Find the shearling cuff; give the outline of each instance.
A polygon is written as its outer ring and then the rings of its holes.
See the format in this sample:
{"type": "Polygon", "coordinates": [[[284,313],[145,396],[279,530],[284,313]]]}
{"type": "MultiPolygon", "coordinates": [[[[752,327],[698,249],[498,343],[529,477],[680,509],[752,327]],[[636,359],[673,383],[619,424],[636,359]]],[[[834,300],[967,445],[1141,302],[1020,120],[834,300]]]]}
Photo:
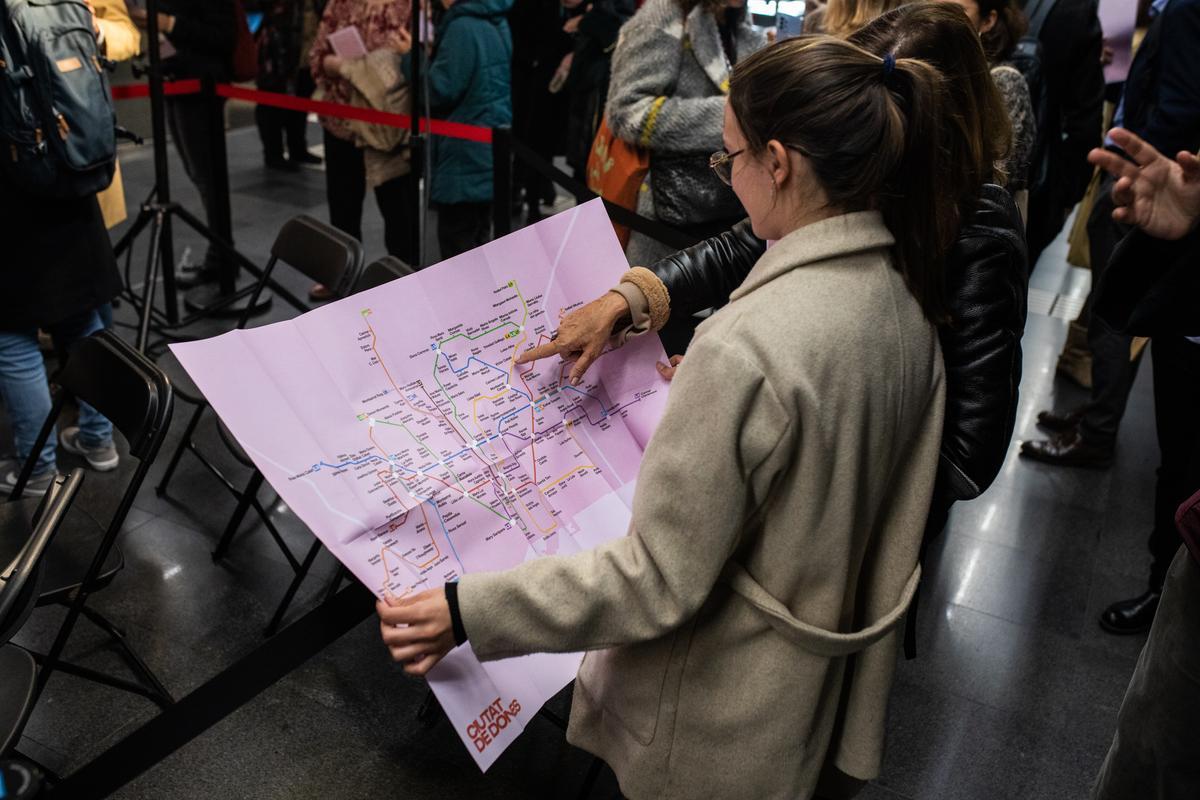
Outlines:
{"type": "Polygon", "coordinates": [[[661,330],[668,320],[670,313],[670,298],[667,288],[654,272],[644,267],[637,266],[630,269],[621,276],[621,283],[630,283],[641,291],[649,305],[650,330],[656,331],[661,330]]]}

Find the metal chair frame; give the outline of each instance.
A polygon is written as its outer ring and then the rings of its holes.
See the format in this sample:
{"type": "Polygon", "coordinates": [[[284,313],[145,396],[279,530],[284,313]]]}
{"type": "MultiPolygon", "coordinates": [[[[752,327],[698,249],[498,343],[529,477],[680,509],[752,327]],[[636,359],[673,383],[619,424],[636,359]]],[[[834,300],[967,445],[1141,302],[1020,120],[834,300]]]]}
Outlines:
{"type": "MultiPolygon", "coordinates": [[[[248,511],[253,509],[293,571],[293,577],[264,632],[266,636],[274,635],[301,584],[306,577],[321,549],[320,540],[314,540],[301,560],[284,539],[271,517],[271,512],[257,497],[265,478],[218,421],[218,431],[223,443],[235,459],[252,470],[248,481],[240,488],[200,450],[194,439],[195,432],[209,405],[205,399],[180,393],[182,398],[196,407],[156,489],[158,496],[165,496],[184,452],[191,452],[201,464],[236,500],[237,504],[211,556],[216,563],[224,558],[248,511]]],[[[271,257],[265,267],[244,313],[239,319],[235,329],[244,329],[249,322],[258,297],[271,280],[277,264],[284,263],[309,278],[330,286],[336,297],[346,297],[358,285],[363,269],[362,245],[351,237],[306,215],[299,215],[284,225],[274,243],[271,257]],[[339,264],[336,257],[339,251],[342,257],[339,264]]],[[[301,315],[313,308],[289,299],[289,303],[301,315]]],[[[342,577],[340,572],[329,594],[336,590],[342,577]]]]}
{"type": "Polygon", "coordinates": [[[124,632],[100,613],[86,605],[91,593],[103,587],[98,579],[121,531],[129,511],[168,430],[173,408],[173,393],[169,380],[157,366],[110,331],[102,331],[76,344],[73,356],[56,378],[60,387],[49,414],[26,460],[9,500],[19,500],[36,465],[37,457],[48,440],[67,401],[76,398],[85,400],[110,419],[128,440],[130,455],[138,464],[101,539],[90,565],[78,585],[64,596],[58,592],[40,597],[39,604],[55,603],[65,605],[68,611],[48,654],[31,653],[40,666],[37,688],[39,697],[52,673],[59,671],[146,697],[163,707],[174,703],[174,698],[129,643],[124,632]],[[81,615],[104,631],[119,648],[139,682],[133,682],[63,661],[62,652],[81,615]],[[101,358],[107,358],[109,367],[119,362],[122,370],[109,371],[101,382],[107,387],[117,387],[122,380],[139,384],[137,388],[145,391],[144,403],[141,408],[116,406],[101,396],[78,394],[78,383],[88,383],[87,369],[101,358]]]}

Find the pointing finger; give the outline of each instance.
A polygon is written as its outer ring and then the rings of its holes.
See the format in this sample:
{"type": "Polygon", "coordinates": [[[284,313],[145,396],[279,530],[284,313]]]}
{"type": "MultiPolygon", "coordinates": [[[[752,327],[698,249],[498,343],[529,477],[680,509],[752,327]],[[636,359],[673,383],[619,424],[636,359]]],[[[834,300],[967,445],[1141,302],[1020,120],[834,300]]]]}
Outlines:
{"type": "Polygon", "coordinates": [[[557,343],[554,340],[525,351],[518,356],[515,361],[516,364],[524,364],[558,354],[559,350],[557,343]]]}

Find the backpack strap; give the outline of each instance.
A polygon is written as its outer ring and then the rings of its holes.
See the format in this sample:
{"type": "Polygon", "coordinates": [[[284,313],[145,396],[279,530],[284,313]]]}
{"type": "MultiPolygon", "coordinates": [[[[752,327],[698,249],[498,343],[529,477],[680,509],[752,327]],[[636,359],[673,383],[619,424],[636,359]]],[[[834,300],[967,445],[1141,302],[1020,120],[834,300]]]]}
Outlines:
{"type": "Polygon", "coordinates": [[[1045,21],[1056,5],[1057,0],[1030,0],[1024,8],[1029,26],[1027,35],[1040,39],[1040,34],[1045,21]]]}

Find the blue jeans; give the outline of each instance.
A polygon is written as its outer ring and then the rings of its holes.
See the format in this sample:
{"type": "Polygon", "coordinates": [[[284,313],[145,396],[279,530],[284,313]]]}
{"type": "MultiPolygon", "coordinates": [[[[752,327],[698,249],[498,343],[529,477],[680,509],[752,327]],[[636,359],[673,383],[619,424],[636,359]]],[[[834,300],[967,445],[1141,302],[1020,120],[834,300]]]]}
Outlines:
{"type": "MultiPolygon", "coordinates": [[[[50,413],[52,404],[43,357],[39,349],[36,329],[18,331],[0,331],[0,394],[7,409],[12,427],[17,458],[22,462],[27,458],[41,428],[50,413]]],[[[102,329],[103,325],[98,311],[90,311],[44,328],[52,337],[58,349],[63,350],[74,342],[102,329]]],[[[110,443],[112,438],[112,424],[87,403],[79,402],[80,443],[87,447],[97,447],[110,443]]],[[[52,432],[37,460],[34,474],[41,474],[55,468],[56,430],[52,432]]]]}

